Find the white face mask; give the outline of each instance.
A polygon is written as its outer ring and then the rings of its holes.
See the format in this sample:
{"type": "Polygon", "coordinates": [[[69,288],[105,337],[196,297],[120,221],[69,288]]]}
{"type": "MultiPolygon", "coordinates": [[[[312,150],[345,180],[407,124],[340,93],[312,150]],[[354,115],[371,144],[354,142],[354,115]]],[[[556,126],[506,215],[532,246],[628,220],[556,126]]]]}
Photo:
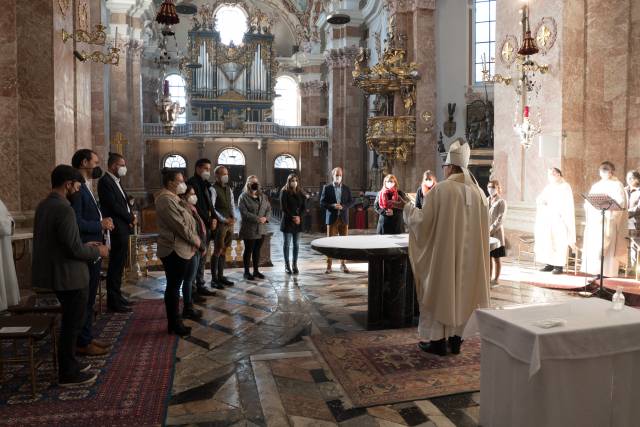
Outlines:
{"type": "Polygon", "coordinates": [[[334,176],[334,182],[340,184],[342,181],[342,176],[334,176]]]}
{"type": "Polygon", "coordinates": [[[428,188],[431,188],[433,185],[433,180],[426,180],[425,183],[428,188]]]}
{"type": "Polygon", "coordinates": [[[395,183],[393,182],[388,182],[384,184],[387,189],[390,189],[394,187],[395,185],[395,183]]]}
{"type": "Polygon", "coordinates": [[[211,175],[211,173],[210,172],[205,170],[201,174],[201,178],[205,180],[209,180],[211,175]]]}
{"type": "Polygon", "coordinates": [[[290,187],[293,189],[297,188],[298,183],[296,182],[298,181],[291,181],[290,183],[290,187]]]}
{"type": "Polygon", "coordinates": [[[221,176],[221,183],[223,184],[227,184],[229,180],[229,176],[228,175],[225,175],[221,176]]]}
{"type": "Polygon", "coordinates": [[[494,188],[490,188],[489,187],[488,192],[490,196],[495,196],[497,194],[497,190],[494,188]]]}
{"type": "Polygon", "coordinates": [[[197,196],[195,195],[189,195],[187,199],[188,203],[192,205],[196,205],[198,200],[197,196]]]}
{"type": "Polygon", "coordinates": [[[609,171],[605,171],[601,170],[599,173],[601,179],[609,179],[611,174],[609,171]]]}
{"type": "Polygon", "coordinates": [[[176,188],[176,193],[179,195],[186,193],[187,187],[186,183],[182,182],[178,184],[176,188]]]}
{"type": "Polygon", "coordinates": [[[127,174],[127,170],[126,166],[123,166],[118,168],[117,173],[119,177],[123,177],[127,174]]]}

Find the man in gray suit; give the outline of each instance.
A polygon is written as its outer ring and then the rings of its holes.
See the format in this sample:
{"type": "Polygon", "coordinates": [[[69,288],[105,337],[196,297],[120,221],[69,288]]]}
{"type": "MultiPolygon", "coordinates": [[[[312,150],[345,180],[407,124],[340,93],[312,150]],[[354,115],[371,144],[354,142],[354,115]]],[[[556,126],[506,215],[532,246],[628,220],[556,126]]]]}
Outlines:
{"type": "Polygon", "coordinates": [[[107,247],[98,242],[82,243],[74,211],[69,201],[80,195],[80,187],[84,179],[78,171],[67,165],[58,165],[51,174],[52,191],[37,207],[34,219],[32,281],[33,288],[42,288],[54,291],[62,307],[62,318],[58,348],[58,381],[61,386],[70,386],[90,383],[96,380],[96,375],[88,372],[90,365],[79,363],[75,357],[76,341],[84,322],[84,316],[88,298],[89,272],[87,262],[99,262],[100,258],[108,255],[107,247]]]}

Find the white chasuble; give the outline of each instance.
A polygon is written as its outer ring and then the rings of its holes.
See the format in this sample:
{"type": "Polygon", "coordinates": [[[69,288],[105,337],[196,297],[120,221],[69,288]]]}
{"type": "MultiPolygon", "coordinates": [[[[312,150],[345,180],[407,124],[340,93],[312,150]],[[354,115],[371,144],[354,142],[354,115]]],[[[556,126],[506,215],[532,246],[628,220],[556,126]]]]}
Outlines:
{"type": "Polygon", "coordinates": [[[536,202],[537,206],[535,229],[535,240],[534,249],[536,262],[562,268],[566,263],[569,247],[576,243],[575,218],[575,212],[573,194],[571,186],[563,180],[561,182],[548,184],[537,198],[536,202]]]}

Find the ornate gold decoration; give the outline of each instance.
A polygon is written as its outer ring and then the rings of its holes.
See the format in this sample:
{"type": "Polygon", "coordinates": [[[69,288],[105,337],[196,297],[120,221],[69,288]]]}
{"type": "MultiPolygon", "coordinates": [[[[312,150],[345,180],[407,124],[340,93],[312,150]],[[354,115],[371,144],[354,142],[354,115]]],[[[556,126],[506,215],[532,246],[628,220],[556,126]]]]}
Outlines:
{"type": "Polygon", "coordinates": [[[557,34],[557,25],[555,20],[551,17],[543,17],[541,21],[537,25],[535,32],[535,37],[540,53],[545,54],[554,46],[556,40],[557,34]]]}
{"type": "Polygon", "coordinates": [[[78,29],[73,33],[69,33],[63,29],[62,32],[62,37],[63,43],[66,43],[69,39],[73,39],[74,41],[84,43],[98,45],[104,45],[106,41],[106,33],[105,31],[106,27],[100,24],[96,24],[94,32],[89,32],[83,29],[78,29]]]}
{"type": "Polygon", "coordinates": [[[517,38],[513,35],[507,35],[503,40],[500,46],[500,59],[503,65],[509,67],[515,62],[517,54],[516,52],[516,48],[518,44],[517,38]]]}
{"type": "Polygon", "coordinates": [[[120,49],[113,47],[109,49],[108,53],[104,53],[100,51],[95,51],[91,53],[84,51],[74,51],[75,57],[82,62],[89,60],[96,62],[100,62],[107,65],[111,65],[118,66],[120,57],[119,56],[120,49]]]}
{"type": "Polygon", "coordinates": [[[71,5],[72,0],[58,0],[57,3],[58,3],[58,7],[62,15],[62,16],[66,18],[67,14],[71,5]]]}
{"type": "Polygon", "coordinates": [[[117,131],[112,141],[111,140],[111,144],[113,148],[113,152],[117,153],[121,155],[124,155],[124,145],[128,144],[128,141],[120,131],[117,131]]]}
{"type": "Polygon", "coordinates": [[[88,6],[86,2],[80,2],[82,3],[78,3],[78,9],[77,7],[78,12],[77,14],[78,22],[78,26],[80,30],[87,30],[88,26],[89,19],[88,14],[88,6]]]}
{"type": "Polygon", "coordinates": [[[406,161],[410,150],[415,145],[416,129],[416,120],[415,116],[378,116],[367,118],[367,128],[366,141],[369,148],[384,156],[388,159],[394,159],[406,161]]]}

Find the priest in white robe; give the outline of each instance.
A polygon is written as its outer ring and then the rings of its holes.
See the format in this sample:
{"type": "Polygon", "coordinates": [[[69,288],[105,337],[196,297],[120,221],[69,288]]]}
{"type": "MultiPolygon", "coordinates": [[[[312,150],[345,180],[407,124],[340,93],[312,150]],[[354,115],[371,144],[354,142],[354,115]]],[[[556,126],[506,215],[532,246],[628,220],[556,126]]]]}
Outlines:
{"type": "Polygon", "coordinates": [[[601,179],[591,187],[589,194],[598,194],[607,195],[617,202],[621,210],[609,210],[605,212],[604,225],[604,245],[602,245],[602,212],[585,201],[584,205],[586,220],[584,235],[584,242],[581,271],[588,274],[599,276],[602,247],[604,255],[604,265],[603,276],[608,277],[617,277],[620,263],[626,262],[627,250],[626,236],[628,232],[627,227],[627,204],[626,195],[623,184],[614,174],[615,168],[611,162],[606,161],[601,164],[599,170],[601,179]]]}
{"type": "Polygon", "coordinates": [[[14,230],[14,222],[3,202],[0,199],[0,311],[6,310],[8,306],[19,304],[19,296],[18,283],[16,275],[11,242],[11,238],[14,230]]]}
{"type": "Polygon", "coordinates": [[[460,137],[451,144],[444,168],[446,180],[441,182],[425,195],[422,209],[418,209],[411,203],[405,205],[403,215],[409,230],[409,256],[415,279],[420,310],[418,333],[425,340],[419,343],[422,350],[442,356],[447,355],[447,339],[450,353],[459,354],[465,325],[475,309],[489,306],[489,226],[487,201],[475,178],[467,170],[470,154],[470,146],[460,137]]]}
{"type": "Polygon", "coordinates": [[[575,248],[576,239],[575,222],[575,212],[573,194],[571,187],[564,179],[561,171],[557,168],[550,168],[548,172],[548,184],[537,198],[536,202],[537,206],[535,229],[535,240],[534,249],[536,261],[544,265],[541,271],[550,272],[554,274],[563,274],[563,268],[566,263],[569,248],[575,248]]]}

